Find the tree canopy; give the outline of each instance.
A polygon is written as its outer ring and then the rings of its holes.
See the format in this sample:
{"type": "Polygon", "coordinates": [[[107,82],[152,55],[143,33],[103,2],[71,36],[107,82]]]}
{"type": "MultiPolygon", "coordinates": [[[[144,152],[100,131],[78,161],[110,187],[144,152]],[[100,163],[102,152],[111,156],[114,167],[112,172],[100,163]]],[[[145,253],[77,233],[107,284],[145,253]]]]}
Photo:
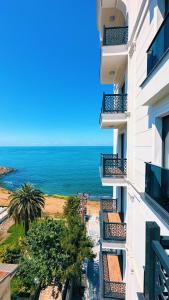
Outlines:
{"type": "Polygon", "coordinates": [[[11,195],[10,198],[10,203],[8,213],[9,211],[9,216],[12,216],[15,220],[16,222],[24,224],[25,231],[26,235],[29,229],[29,224],[38,218],[41,217],[42,210],[44,206],[44,198],[43,193],[39,190],[35,188],[30,184],[22,184],[21,188],[16,189],[11,195]]]}
{"type": "Polygon", "coordinates": [[[21,263],[19,274],[22,278],[25,286],[29,286],[30,279],[27,273],[28,265],[31,270],[31,277],[35,278],[37,277],[42,287],[46,286],[54,281],[60,286],[64,281],[65,277],[64,275],[64,271],[67,266],[67,256],[61,244],[61,240],[64,234],[64,230],[65,230],[63,221],[57,220],[46,219],[32,225],[31,229],[30,229],[26,238],[25,244],[26,250],[22,258],[21,263]]]}
{"type": "Polygon", "coordinates": [[[62,238],[62,243],[69,260],[68,265],[66,272],[68,278],[80,276],[82,268],[82,264],[86,258],[91,259],[95,258],[94,257],[92,250],[93,245],[91,241],[87,235],[85,225],[81,223],[80,206],[80,201],[81,200],[76,197],[72,197],[67,203],[64,209],[64,214],[67,222],[66,223],[65,235],[63,239],[62,238]]]}
{"type": "Polygon", "coordinates": [[[63,283],[74,278],[80,278],[82,269],[82,265],[85,259],[91,259],[94,257],[92,251],[92,243],[87,236],[85,226],[81,223],[80,206],[80,200],[73,197],[66,201],[63,218],[61,220],[51,219],[41,219],[32,224],[25,238],[23,249],[24,249],[21,254],[20,267],[17,276],[20,288],[20,295],[24,296],[24,294],[32,291],[35,287],[35,278],[39,281],[41,288],[43,288],[52,283],[54,283],[60,288],[62,287],[63,283]]]}

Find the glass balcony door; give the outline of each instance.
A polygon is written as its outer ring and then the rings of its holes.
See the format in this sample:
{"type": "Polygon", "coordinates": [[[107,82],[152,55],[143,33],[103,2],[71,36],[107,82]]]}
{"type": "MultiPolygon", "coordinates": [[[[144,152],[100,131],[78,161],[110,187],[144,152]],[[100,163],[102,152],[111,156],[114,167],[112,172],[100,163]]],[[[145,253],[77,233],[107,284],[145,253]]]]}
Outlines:
{"type": "Polygon", "coordinates": [[[169,169],[169,116],[163,118],[163,128],[162,132],[163,148],[163,167],[169,169]]]}
{"type": "Polygon", "coordinates": [[[121,158],[124,159],[124,134],[121,134],[121,158]]]}
{"type": "Polygon", "coordinates": [[[164,20],[159,29],[159,30],[155,36],[148,50],[147,51],[147,74],[148,76],[151,72],[156,66],[167,52],[169,48],[169,33],[168,35],[169,29],[169,12],[164,19],[164,20]]]}
{"type": "Polygon", "coordinates": [[[169,0],[165,0],[165,17],[169,11],[169,0]]]}

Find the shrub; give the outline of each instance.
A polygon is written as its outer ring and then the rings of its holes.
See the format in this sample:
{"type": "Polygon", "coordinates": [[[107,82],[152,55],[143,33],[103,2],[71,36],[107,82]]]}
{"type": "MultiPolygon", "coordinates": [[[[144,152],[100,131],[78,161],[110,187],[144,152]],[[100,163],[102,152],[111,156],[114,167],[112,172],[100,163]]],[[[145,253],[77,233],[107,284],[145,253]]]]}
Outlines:
{"type": "Polygon", "coordinates": [[[0,258],[1,262],[6,263],[16,264],[20,262],[19,261],[21,254],[21,250],[20,245],[16,244],[13,244],[9,246],[8,245],[1,248],[0,251],[0,258]]]}

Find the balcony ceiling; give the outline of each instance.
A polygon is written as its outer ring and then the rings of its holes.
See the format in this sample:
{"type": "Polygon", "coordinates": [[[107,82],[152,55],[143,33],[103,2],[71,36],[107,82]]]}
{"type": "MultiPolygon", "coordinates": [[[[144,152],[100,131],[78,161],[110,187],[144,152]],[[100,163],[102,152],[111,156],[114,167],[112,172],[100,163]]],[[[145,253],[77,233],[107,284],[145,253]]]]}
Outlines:
{"type": "Polygon", "coordinates": [[[102,41],[103,33],[103,27],[106,26],[116,27],[117,26],[123,26],[127,25],[127,7],[125,3],[125,1],[117,0],[102,0],[102,5],[101,7],[101,2],[99,5],[98,3],[97,14],[97,25],[100,32],[100,38],[102,41]]]}
{"type": "Polygon", "coordinates": [[[102,0],[102,8],[116,8],[120,10],[123,14],[125,16],[126,16],[127,6],[127,0],[102,0]]]}

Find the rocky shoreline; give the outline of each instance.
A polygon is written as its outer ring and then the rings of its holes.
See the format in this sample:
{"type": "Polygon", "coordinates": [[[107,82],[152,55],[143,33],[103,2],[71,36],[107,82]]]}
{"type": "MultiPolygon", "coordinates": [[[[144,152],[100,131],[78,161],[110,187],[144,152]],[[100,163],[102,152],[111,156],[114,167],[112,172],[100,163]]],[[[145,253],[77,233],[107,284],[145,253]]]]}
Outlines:
{"type": "Polygon", "coordinates": [[[4,167],[0,166],[0,176],[3,176],[16,171],[14,168],[6,167],[4,167]]]}

